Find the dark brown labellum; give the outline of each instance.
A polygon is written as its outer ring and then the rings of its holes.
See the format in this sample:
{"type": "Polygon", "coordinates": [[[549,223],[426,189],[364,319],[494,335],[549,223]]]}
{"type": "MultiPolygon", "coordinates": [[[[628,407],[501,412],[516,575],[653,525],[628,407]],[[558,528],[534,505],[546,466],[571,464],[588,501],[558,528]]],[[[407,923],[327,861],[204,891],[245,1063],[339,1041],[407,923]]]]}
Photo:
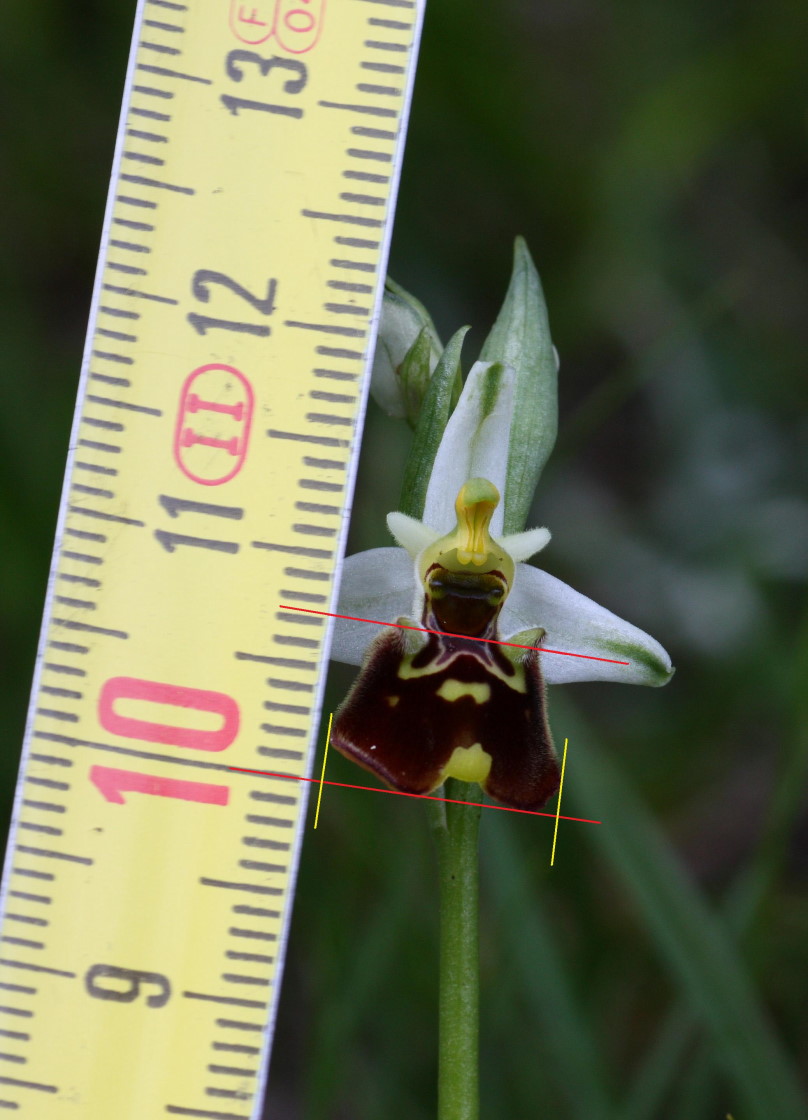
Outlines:
{"type": "Polygon", "coordinates": [[[429,794],[449,776],[479,782],[488,794],[514,808],[539,810],[559,787],[559,768],[546,717],[545,689],[537,650],[518,650],[497,644],[496,621],[507,587],[499,573],[481,575],[450,572],[436,566],[428,575],[422,626],[444,632],[429,634],[420,649],[412,650],[413,638],[401,629],[384,630],[370,645],[360,674],[334,721],[331,741],[338,750],[404,793],[429,794]],[[494,643],[475,641],[474,637],[494,638],[494,643]]]}

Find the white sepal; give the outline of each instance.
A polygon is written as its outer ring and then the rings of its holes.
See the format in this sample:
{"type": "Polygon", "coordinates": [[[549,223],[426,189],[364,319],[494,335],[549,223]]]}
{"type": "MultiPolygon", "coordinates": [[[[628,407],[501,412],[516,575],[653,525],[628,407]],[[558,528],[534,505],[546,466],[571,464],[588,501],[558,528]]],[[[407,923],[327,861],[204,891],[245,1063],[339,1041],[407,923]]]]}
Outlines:
{"type": "MultiPolygon", "coordinates": [[[[400,548],[388,547],[365,551],[346,558],[343,565],[337,613],[361,619],[370,619],[388,624],[399,616],[407,614],[412,610],[415,585],[414,564],[407,552],[400,548]]],[[[335,622],[332,639],[331,658],[349,664],[360,665],[368,645],[379,632],[380,627],[371,623],[337,618],[335,622]]]]}
{"type": "MultiPolygon", "coordinates": [[[[443,534],[449,532],[456,523],[455,500],[461,488],[471,477],[482,477],[493,483],[504,498],[507,475],[510,430],[513,417],[514,372],[510,368],[489,362],[476,362],[470,371],[457,405],[449,420],[437,452],[426,497],[423,521],[443,534]]],[[[491,521],[490,532],[496,539],[501,535],[503,522],[503,501],[499,502],[491,521]]]]}
{"type": "Polygon", "coordinates": [[[513,586],[501,613],[500,628],[503,639],[521,630],[539,626],[547,630],[543,645],[560,653],[543,653],[541,659],[543,675],[549,684],[597,680],[658,686],[667,683],[673,673],[670,657],[661,645],[651,636],[544,571],[524,564],[518,564],[513,586]],[[567,656],[563,654],[584,654],[588,657],[567,656]]]}

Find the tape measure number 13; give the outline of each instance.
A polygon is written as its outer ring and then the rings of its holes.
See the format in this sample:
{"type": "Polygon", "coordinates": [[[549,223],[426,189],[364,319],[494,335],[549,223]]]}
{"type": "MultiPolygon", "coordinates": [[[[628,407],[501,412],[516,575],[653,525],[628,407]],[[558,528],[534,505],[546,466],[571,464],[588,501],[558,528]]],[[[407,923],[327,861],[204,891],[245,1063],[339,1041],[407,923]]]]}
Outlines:
{"type": "Polygon", "coordinates": [[[309,778],[316,744],[329,635],[324,618],[278,609],[295,601],[332,611],[386,262],[422,13],[421,0],[250,0],[250,4],[142,0],[138,8],[3,884],[0,1107],[45,1119],[128,1120],[174,1116],[243,1120],[260,1116],[306,805],[306,782],[233,771],[271,771],[309,778]]]}

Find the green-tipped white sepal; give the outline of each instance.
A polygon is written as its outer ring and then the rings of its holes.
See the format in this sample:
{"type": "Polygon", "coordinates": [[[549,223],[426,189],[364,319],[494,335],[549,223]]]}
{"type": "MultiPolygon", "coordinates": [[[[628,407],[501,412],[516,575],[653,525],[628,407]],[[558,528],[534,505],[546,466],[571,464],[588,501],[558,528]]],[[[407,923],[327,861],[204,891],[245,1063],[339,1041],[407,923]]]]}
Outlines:
{"type": "Polygon", "coordinates": [[[517,568],[513,586],[501,614],[502,634],[512,634],[538,625],[546,630],[543,647],[561,652],[542,653],[541,662],[544,679],[550,684],[597,680],[658,686],[667,683],[674,671],[668,654],[654,638],[544,571],[521,563],[517,568]]]}
{"type": "Polygon", "coordinates": [[[509,459],[504,508],[504,526],[507,533],[519,532],[526,522],[538,479],[555,442],[557,431],[557,382],[558,358],[551,341],[547,311],[540,280],[524,239],[520,237],[515,241],[512,277],[498,318],[483,346],[480,360],[501,362],[513,368],[516,376],[514,417],[509,436],[509,459]]]}

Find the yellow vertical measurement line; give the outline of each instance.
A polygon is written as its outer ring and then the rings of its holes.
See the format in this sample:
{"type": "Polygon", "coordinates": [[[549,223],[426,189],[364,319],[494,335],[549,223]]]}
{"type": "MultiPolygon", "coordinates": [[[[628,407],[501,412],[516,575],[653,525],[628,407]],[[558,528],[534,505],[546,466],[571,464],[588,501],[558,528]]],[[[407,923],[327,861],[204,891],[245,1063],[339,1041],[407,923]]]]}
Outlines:
{"type": "Polygon", "coordinates": [[[329,717],[329,721],[326,741],[322,768],[315,815],[314,828],[317,828],[325,773],[330,737],[333,714],[332,712],[329,717]]]}
{"type": "Polygon", "coordinates": [[[556,814],[552,849],[550,865],[552,867],[554,863],[559,822],[560,815],[561,801],[563,790],[564,777],[568,743],[568,739],[565,738],[560,781],[556,814]]]}

